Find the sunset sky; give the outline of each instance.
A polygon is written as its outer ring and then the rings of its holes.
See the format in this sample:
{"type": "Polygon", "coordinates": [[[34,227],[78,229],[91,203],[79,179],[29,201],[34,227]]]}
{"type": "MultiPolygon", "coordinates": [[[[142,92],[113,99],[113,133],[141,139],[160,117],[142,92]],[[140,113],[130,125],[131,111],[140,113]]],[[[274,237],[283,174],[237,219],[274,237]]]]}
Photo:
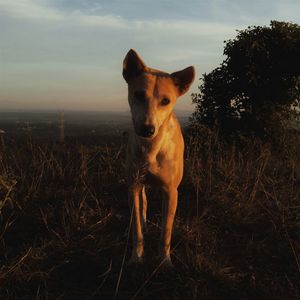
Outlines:
{"type": "Polygon", "coordinates": [[[222,61],[223,41],[234,37],[237,29],[243,29],[250,25],[269,25],[270,20],[291,21],[300,24],[300,0],[254,0],[250,1],[232,0],[150,0],[101,0],[0,0],[0,109],[4,110],[27,109],[123,111],[128,110],[126,84],[121,75],[123,59],[130,47],[136,49],[149,66],[170,72],[178,70],[190,65],[195,65],[197,77],[189,94],[178,101],[177,108],[181,110],[192,110],[190,93],[197,91],[200,77],[214,68],[222,61]]]}

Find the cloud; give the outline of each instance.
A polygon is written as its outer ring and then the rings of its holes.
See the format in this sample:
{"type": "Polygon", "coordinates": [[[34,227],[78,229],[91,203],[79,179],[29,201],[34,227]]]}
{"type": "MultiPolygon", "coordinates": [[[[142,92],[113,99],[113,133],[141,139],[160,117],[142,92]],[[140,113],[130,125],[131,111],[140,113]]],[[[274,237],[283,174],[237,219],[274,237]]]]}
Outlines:
{"type": "Polygon", "coordinates": [[[126,29],[130,29],[130,23],[122,18],[118,16],[108,15],[98,16],[100,15],[85,15],[78,11],[68,16],[69,21],[74,22],[74,23],[79,22],[79,24],[86,26],[98,27],[103,28],[107,28],[119,30],[126,29]]]}
{"type": "Polygon", "coordinates": [[[273,0],[272,5],[267,1],[263,3],[257,0],[248,3],[242,3],[236,0],[227,1],[223,0],[213,0],[205,2],[192,1],[190,5],[184,5],[175,0],[171,5],[164,2],[159,4],[155,0],[150,7],[148,2],[140,1],[130,1],[124,5],[123,1],[109,2],[103,2],[103,5],[93,1],[76,1],[68,2],[51,0],[0,0],[0,13],[4,15],[19,19],[26,19],[30,21],[59,22],[68,22],[77,25],[125,30],[170,30],[186,34],[198,36],[201,35],[226,34],[234,29],[239,25],[250,25],[255,18],[260,24],[267,19],[286,18],[296,22],[300,17],[295,17],[300,10],[300,2],[292,0],[288,0],[283,3],[277,0],[273,0]],[[167,17],[162,17],[160,13],[154,14],[159,17],[153,17],[152,10],[159,5],[170,9],[164,12],[167,17]],[[135,11],[135,15],[140,17],[132,17],[128,11],[135,11]],[[180,11],[174,14],[175,7],[180,8],[180,11]],[[68,9],[66,9],[66,3],[68,3],[68,9]],[[65,5],[57,6],[60,3],[65,5]],[[192,5],[195,11],[191,10],[192,5]],[[146,6],[149,10],[144,10],[146,6]],[[173,14],[168,12],[173,11],[173,14]]]}
{"type": "Polygon", "coordinates": [[[0,8],[1,14],[17,18],[26,19],[39,20],[43,20],[56,21],[64,19],[64,15],[60,12],[56,10],[51,8],[47,5],[45,1],[37,0],[20,0],[16,1],[8,0],[0,0],[0,8]]]}
{"type": "Polygon", "coordinates": [[[93,27],[115,29],[115,30],[154,31],[159,34],[161,31],[170,32],[176,32],[176,34],[181,35],[198,36],[209,35],[213,36],[214,34],[223,35],[233,31],[235,27],[227,25],[204,21],[174,20],[162,20],[158,19],[148,20],[129,20],[117,15],[102,15],[90,14],[94,11],[93,9],[85,11],[79,10],[74,10],[70,12],[62,11],[57,10],[49,6],[47,1],[37,0],[20,0],[16,1],[8,0],[0,0],[0,9],[4,15],[19,19],[26,19],[30,21],[55,22],[55,23],[59,21],[77,26],[89,26],[93,27]]]}

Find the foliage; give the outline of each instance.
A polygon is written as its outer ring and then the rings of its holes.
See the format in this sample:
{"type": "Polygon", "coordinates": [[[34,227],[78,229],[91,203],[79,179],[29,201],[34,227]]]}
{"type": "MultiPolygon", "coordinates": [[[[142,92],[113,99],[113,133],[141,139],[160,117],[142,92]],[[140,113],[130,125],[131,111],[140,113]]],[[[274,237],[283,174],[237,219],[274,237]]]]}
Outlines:
{"type": "Polygon", "coordinates": [[[203,81],[199,88],[201,93],[193,95],[193,101],[196,105],[196,110],[191,120],[195,123],[200,123],[211,127],[218,126],[223,132],[228,133],[239,131],[246,132],[252,132],[261,137],[278,135],[286,126],[292,112],[299,112],[300,106],[300,26],[296,24],[272,21],[269,27],[254,26],[238,32],[237,37],[226,42],[224,52],[226,58],[219,67],[208,74],[204,74],[203,81]]]}

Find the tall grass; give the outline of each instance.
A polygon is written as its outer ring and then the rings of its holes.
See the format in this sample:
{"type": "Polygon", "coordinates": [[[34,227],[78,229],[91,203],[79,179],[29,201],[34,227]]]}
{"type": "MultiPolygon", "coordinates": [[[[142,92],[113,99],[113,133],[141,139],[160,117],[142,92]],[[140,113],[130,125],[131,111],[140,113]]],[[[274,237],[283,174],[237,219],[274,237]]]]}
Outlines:
{"type": "MultiPolygon", "coordinates": [[[[122,272],[116,298],[121,299],[213,299],[296,299],[300,297],[300,202],[300,159],[298,138],[279,150],[253,140],[236,144],[223,142],[214,131],[198,130],[198,136],[187,140],[185,164],[185,176],[179,191],[179,204],[173,236],[172,256],[176,267],[174,272],[165,274],[159,271],[159,263],[156,259],[160,224],[160,201],[156,192],[150,193],[149,208],[149,224],[146,234],[146,263],[143,270],[138,273],[126,266],[122,272]]],[[[25,142],[8,142],[0,152],[0,208],[1,214],[0,241],[0,299],[112,299],[115,294],[123,256],[128,254],[127,239],[130,217],[124,173],[125,146],[118,140],[109,144],[99,142],[99,146],[91,143],[68,141],[64,144],[29,139],[25,142]]]]}

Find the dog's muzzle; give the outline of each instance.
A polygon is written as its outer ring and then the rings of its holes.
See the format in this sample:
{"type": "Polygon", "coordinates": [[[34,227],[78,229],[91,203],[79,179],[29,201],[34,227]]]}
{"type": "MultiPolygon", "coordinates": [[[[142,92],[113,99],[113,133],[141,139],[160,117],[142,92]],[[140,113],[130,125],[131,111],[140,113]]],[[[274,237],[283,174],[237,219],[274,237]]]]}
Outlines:
{"type": "Polygon", "coordinates": [[[155,127],[152,125],[143,125],[140,130],[138,134],[139,136],[147,138],[151,137],[155,132],[155,127]]]}

